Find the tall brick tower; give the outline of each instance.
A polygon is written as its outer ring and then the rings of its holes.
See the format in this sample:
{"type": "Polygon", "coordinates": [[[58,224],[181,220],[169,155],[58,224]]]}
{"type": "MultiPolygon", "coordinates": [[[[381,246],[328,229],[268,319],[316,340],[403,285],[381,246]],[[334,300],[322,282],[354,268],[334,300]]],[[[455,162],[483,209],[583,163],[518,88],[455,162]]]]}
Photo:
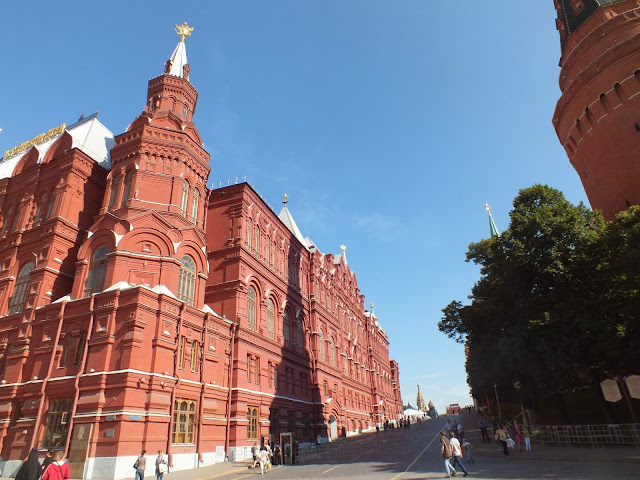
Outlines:
{"type": "Polygon", "coordinates": [[[119,282],[152,287],[163,285],[191,306],[202,309],[207,267],[205,255],[205,203],[208,192],[206,184],[209,173],[209,154],[203,149],[201,138],[192,120],[198,96],[197,91],[189,81],[190,68],[187,62],[184,38],[190,35],[190,28],[185,24],[177,29],[182,38],[165,66],[163,74],[149,80],[146,106],[143,112],[130,124],[125,133],[117,136],[111,154],[112,169],[107,178],[107,186],[100,215],[90,230],[91,234],[80,250],[72,298],[83,298],[119,282]]]}
{"type": "Polygon", "coordinates": [[[557,104],[553,119],[553,124],[572,164],[579,175],[592,207],[601,210],[607,220],[613,219],[616,213],[640,202],[640,104],[640,0],[553,0],[558,15],[556,26],[559,31],[562,54],[560,61],[561,69],[559,83],[562,95],[557,104]]]}

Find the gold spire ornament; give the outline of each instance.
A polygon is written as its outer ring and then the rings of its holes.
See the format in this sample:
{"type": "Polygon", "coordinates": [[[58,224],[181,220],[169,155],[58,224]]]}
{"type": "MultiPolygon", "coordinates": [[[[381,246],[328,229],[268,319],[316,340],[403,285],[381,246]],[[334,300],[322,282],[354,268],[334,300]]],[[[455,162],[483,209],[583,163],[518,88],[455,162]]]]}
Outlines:
{"type": "Polygon", "coordinates": [[[286,193],[285,192],[284,197],[283,203],[285,206],[288,202],[289,195],[286,193]]]}
{"type": "Polygon", "coordinates": [[[181,25],[176,25],[176,33],[181,36],[181,42],[184,42],[185,37],[190,36],[191,36],[191,32],[195,29],[193,27],[189,27],[187,23],[185,22],[181,25]]]}

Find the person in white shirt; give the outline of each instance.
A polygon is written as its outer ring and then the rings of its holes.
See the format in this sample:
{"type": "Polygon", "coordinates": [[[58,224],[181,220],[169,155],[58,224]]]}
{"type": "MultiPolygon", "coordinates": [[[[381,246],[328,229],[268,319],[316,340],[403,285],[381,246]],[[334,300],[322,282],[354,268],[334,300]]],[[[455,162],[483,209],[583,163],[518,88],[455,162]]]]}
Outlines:
{"type": "Polygon", "coordinates": [[[462,456],[461,447],[459,440],[455,437],[455,433],[451,432],[449,442],[451,446],[452,450],[452,456],[450,461],[454,469],[459,468],[464,473],[463,476],[464,477],[468,476],[468,472],[461,461],[462,456]]]}

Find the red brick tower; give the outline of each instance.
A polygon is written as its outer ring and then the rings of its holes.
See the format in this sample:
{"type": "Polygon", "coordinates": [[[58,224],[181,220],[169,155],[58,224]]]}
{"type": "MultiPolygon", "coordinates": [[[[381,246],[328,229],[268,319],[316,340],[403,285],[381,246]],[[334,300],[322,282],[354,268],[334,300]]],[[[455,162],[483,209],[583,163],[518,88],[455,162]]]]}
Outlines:
{"type": "Polygon", "coordinates": [[[107,178],[107,186],[100,214],[90,231],[91,235],[81,248],[72,297],[79,298],[89,295],[119,282],[152,287],[164,285],[180,299],[197,308],[203,308],[206,273],[204,226],[209,156],[202,146],[201,138],[192,120],[198,96],[196,89],[190,84],[184,39],[190,33],[189,29],[182,31],[182,39],[165,65],[164,74],[149,80],[146,109],[135,119],[123,134],[117,136],[111,154],[112,169],[107,178]],[[103,269],[90,268],[93,263],[104,263],[103,269]],[[191,273],[185,277],[185,269],[191,273]]]}
{"type": "Polygon", "coordinates": [[[640,56],[640,0],[553,0],[558,16],[556,24],[560,34],[562,53],[560,61],[561,70],[559,83],[562,95],[557,104],[553,120],[557,134],[582,182],[592,207],[602,210],[606,219],[611,220],[620,211],[640,202],[640,167],[637,162],[640,157],[640,56]]]}

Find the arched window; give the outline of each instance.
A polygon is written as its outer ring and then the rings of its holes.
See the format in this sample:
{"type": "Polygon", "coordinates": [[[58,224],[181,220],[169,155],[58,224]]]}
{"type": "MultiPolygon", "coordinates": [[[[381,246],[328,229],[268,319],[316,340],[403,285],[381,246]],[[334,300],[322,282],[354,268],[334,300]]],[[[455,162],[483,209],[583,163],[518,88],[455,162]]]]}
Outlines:
{"type": "Polygon", "coordinates": [[[283,325],[283,332],[284,342],[285,346],[289,347],[291,346],[290,329],[290,319],[288,310],[284,310],[283,325]]]}
{"type": "Polygon", "coordinates": [[[30,279],[29,275],[35,266],[33,262],[29,262],[22,267],[19,272],[16,281],[13,292],[13,295],[9,301],[9,305],[8,314],[10,315],[19,313],[22,311],[24,302],[27,294],[30,279]]]}
{"type": "Polygon", "coordinates": [[[274,322],[275,313],[274,304],[272,299],[269,298],[267,308],[267,326],[268,334],[269,338],[273,340],[275,337],[275,329],[274,325],[275,321],[274,322]]]}
{"type": "Polygon", "coordinates": [[[187,303],[188,306],[193,306],[195,294],[196,264],[194,260],[188,255],[184,255],[181,260],[182,265],[180,269],[178,289],[178,299],[187,303]]]}
{"type": "Polygon", "coordinates": [[[250,250],[251,248],[252,240],[253,228],[253,224],[251,219],[247,219],[247,245],[250,250]]]}
{"type": "Polygon", "coordinates": [[[304,335],[302,321],[300,317],[299,316],[296,320],[296,328],[297,342],[297,346],[300,352],[304,352],[304,335]]]}
{"type": "Polygon", "coordinates": [[[333,337],[330,337],[330,346],[329,344],[330,351],[331,365],[335,367],[336,365],[335,343],[333,337]]]}
{"type": "Polygon", "coordinates": [[[39,204],[38,203],[36,214],[34,218],[34,223],[38,222],[42,217],[45,208],[46,200],[46,194],[43,194],[41,197],[39,204]]]}
{"type": "Polygon", "coordinates": [[[57,190],[54,190],[50,198],[44,218],[45,220],[51,218],[52,215],[54,211],[55,202],[57,194],[57,190]]]}
{"type": "Polygon", "coordinates": [[[104,289],[104,283],[106,274],[107,262],[107,256],[110,251],[106,245],[103,245],[94,252],[91,258],[89,269],[85,286],[84,297],[88,297],[92,294],[100,292],[104,289]]]}
{"type": "Polygon", "coordinates": [[[193,192],[193,196],[191,212],[191,216],[193,219],[194,223],[197,223],[199,204],[199,198],[200,194],[198,189],[194,188],[193,192]]]}
{"type": "Polygon", "coordinates": [[[325,361],[325,339],[324,334],[322,329],[320,327],[319,332],[319,340],[318,338],[319,345],[318,345],[320,356],[321,361],[325,361]]]}
{"type": "Polygon", "coordinates": [[[256,292],[254,287],[250,286],[248,289],[247,304],[247,314],[248,326],[250,329],[255,331],[257,326],[256,323],[256,292]]]}
{"type": "Polygon", "coordinates": [[[118,197],[120,188],[122,181],[122,175],[117,175],[112,181],[110,197],[108,208],[110,210],[112,210],[117,202],[118,197]]]}
{"type": "Polygon", "coordinates": [[[12,217],[11,224],[10,224],[8,232],[10,233],[15,231],[19,220],[21,211],[20,210],[20,206],[19,204],[17,208],[16,208],[14,216],[12,217]]]}
{"type": "Polygon", "coordinates": [[[184,180],[183,181],[183,187],[180,207],[182,214],[186,216],[187,211],[187,207],[189,188],[189,184],[186,179],[184,180]]]}
{"type": "Polygon", "coordinates": [[[134,174],[134,170],[129,170],[126,174],[125,176],[123,194],[122,199],[122,203],[123,203],[129,200],[130,198],[132,182],[133,174],[134,174]]]}

